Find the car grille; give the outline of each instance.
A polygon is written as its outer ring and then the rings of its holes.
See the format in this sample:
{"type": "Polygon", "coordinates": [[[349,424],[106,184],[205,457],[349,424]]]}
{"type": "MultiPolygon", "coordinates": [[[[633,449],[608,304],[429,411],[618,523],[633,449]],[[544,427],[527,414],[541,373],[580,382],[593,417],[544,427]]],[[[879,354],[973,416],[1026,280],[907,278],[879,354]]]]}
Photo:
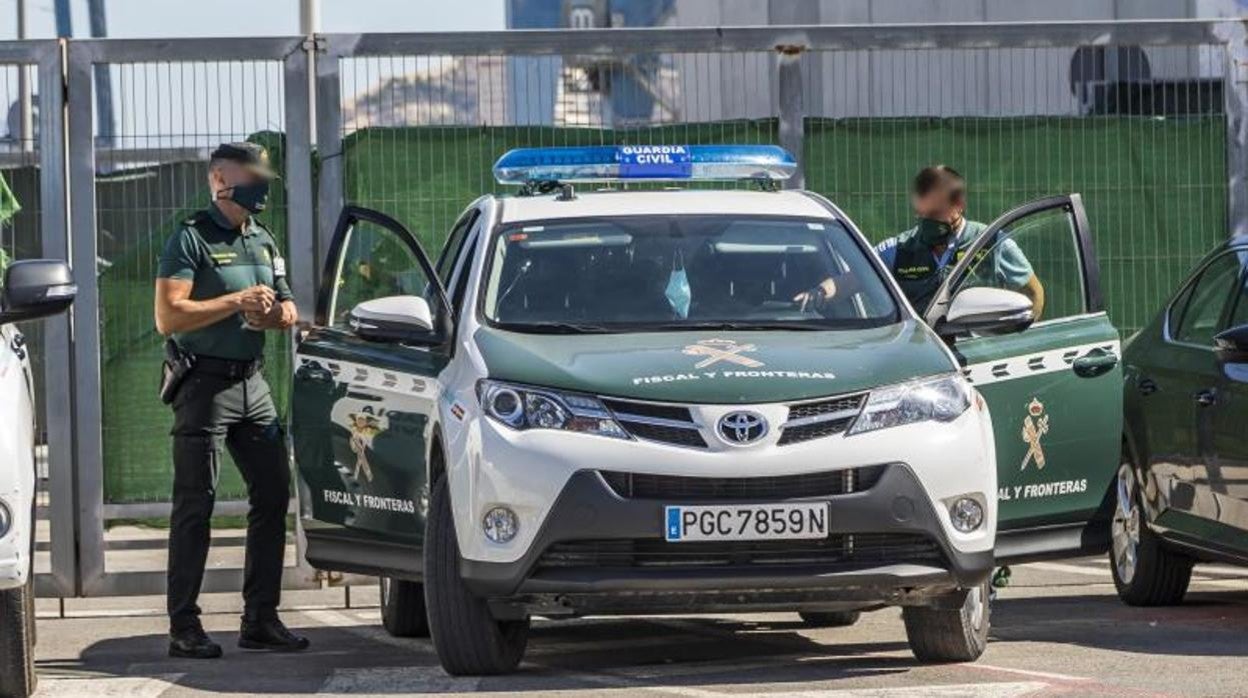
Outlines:
{"type": "Polygon", "coordinates": [[[661,475],[612,471],[600,471],[605,481],[618,496],[631,499],[665,499],[685,502],[707,500],[729,501],[734,500],[776,500],[833,496],[870,489],[879,479],[886,466],[880,465],[794,475],[732,478],[661,475]]]}
{"type": "Polygon", "coordinates": [[[628,401],[604,399],[603,403],[612,413],[618,423],[631,434],[637,438],[693,448],[706,448],[707,444],[687,407],[628,401]]]}
{"type": "Polygon", "coordinates": [[[577,568],[706,568],[813,565],[826,566],[853,566],[906,563],[944,566],[944,557],[938,546],[932,539],[916,534],[855,533],[839,534],[816,540],[705,542],[671,543],[658,539],[592,540],[556,543],[546,549],[537,562],[537,570],[577,568]]]}
{"type": "Polygon", "coordinates": [[[867,395],[859,394],[790,405],[788,420],[782,427],[781,436],[777,443],[781,446],[825,437],[843,433],[851,424],[857,416],[867,395]]]}
{"type": "MultiPolygon", "coordinates": [[[[610,398],[602,398],[603,403],[622,427],[636,438],[685,447],[705,449],[708,445],[689,408],[681,405],[660,404],[610,398]]],[[[866,393],[790,404],[787,421],[780,427],[781,434],[777,444],[781,446],[803,442],[844,433],[855,419],[867,397],[866,393]]]]}

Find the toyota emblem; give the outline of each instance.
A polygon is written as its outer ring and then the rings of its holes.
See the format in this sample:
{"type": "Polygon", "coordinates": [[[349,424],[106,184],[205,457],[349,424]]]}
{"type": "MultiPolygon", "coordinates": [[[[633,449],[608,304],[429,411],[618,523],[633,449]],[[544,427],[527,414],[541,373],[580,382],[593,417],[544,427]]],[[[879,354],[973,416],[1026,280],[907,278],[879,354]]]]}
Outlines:
{"type": "Polygon", "coordinates": [[[718,430],[721,437],[727,442],[734,445],[746,445],[754,443],[761,439],[767,434],[768,426],[766,419],[757,413],[745,411],[735,411],[724,415],[718,422],[718,430]]]}

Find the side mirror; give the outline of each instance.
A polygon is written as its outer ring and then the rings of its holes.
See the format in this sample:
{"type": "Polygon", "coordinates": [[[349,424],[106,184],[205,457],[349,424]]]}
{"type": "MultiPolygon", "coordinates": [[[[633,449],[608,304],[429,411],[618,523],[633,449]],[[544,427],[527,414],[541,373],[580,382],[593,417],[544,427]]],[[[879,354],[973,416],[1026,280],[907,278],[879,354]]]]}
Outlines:
{"type": "Polygon", "coordinates": [[[970,333],[985,335],[998,335],[1024,331],[1034,320],[1031,300],[1019,292],[987,287],[972,287],[961,291],[953,298],[947,313],[936,329],[941,336],[947,337],[970,333]]]}
{"type": "Polygon", "coordinates": [[[3,290],[0,294],[0,324],[36,319],[61,313],[70,307],[75,297],[77,289],[68,265],[61,260],[18,260],[10,264],[5,274],[3,290]]]}
{"type": "Polygon", "coordinates": [[[350,311],[349,323],[355,334],[366,340],[382,342],[406,342],[422,344],[435,344],[441,340],[435,331],[431,311],[426,300],[418,296],[391,296],[361,302],[350,311]]]}
{"type": "Polygon", "coordinates": [[[1221,332],[1214,337],[1215,353],[1218,360],[1222,365],[1248,364],[1248,324],[1230,328],[1221,332]]]}

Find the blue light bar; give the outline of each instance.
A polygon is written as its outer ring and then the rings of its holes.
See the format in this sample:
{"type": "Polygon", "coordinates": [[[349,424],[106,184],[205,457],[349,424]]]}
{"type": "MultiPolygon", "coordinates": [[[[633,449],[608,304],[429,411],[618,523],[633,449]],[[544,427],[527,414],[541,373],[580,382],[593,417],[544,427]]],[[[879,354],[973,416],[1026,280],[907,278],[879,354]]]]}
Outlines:
{"type": "Polygon", "coordinates": [[[768,145],[729,145],[707,146],[665,145],[608,146],[531,148],[514,149],[504,154],[492,168],[498,183],[522,185],[537,182],[605,182],[635,180],[660,181],[691,180],[783,180],[791,177],[797,167],[794,157],[782,148],[768,145]]]}

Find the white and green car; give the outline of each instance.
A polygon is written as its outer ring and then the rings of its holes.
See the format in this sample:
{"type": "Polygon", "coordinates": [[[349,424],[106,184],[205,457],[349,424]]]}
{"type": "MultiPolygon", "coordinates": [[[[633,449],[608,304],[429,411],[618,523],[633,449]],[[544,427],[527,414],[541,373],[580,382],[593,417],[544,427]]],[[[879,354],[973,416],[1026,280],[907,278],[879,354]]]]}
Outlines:
{"type": "Polygon", "coordinates": [[[34,568],[37,472],[36,468],[35,393],[28,346],[17,324],[61,313],[71,305],[77,290],[68,265],[56,260],[26,260],[13,263],[0,271],[0,381],[0,477],[0,698],[24,698],[35,691],[36,681],[34,666],[35,622],[34,568]]]}
{"type": "Polygon", "coordinates": [[[1103,502],[1117,464],[1121,419],[1117,334],[1102,311],[1097,268],[1077,195],[1038,201],[1003,216],[962,256],[930,308],[912,308],[859,230],[834,204],[812,192],[776,190],[794,160],[778,147],[657,147],[512,150],[495,166],[499,181],[523,184],[517,196],[479,198],[457,220],[435,265],[403,226],[380,212],[347,206],[329,251],[313,327],[298,347],[291,418],[309,560],[316,567],[381,576],[384,626],[395,635],[431,634],[443,667],[455,675],[512,671],[522,659],[531,617],[750,610],[799,612],[811,624],[850,624],[862,610],[901,605],[911,648],[924,661],[963,661],[981,655],[989,628],[988,581],[996,560],[1102,550],[1107,539],[1103,502]],[[993,250],[1008,240],[1025,252],[1047,295],[1040,318],[1027,297],[993,283],[993,250]],[[754,179],[758,188],[578,192],[572,182],[754,179]],[[830,278],[847,291],[816,303],[805,292],[830,278]]]}

